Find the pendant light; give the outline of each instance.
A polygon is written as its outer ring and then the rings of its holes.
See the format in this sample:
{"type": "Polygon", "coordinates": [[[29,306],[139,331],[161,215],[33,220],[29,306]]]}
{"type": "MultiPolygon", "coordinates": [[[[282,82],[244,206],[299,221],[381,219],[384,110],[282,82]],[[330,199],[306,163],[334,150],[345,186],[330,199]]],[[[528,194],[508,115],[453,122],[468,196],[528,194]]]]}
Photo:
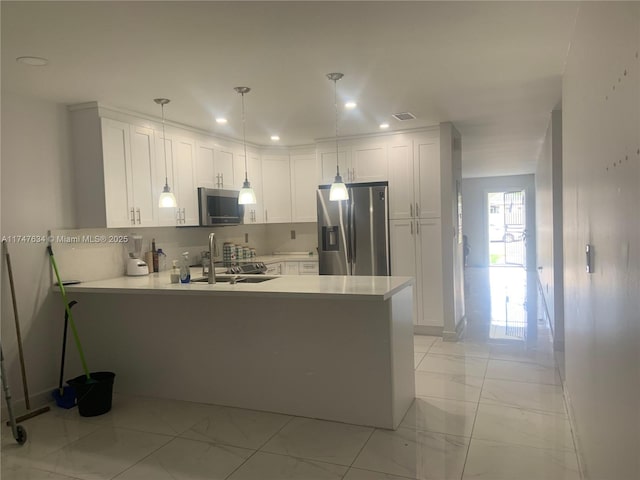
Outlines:
{"type": "Polygon", "coordinates": [[[252,90],[248,87],[234,87],[234,90],[241,95],[242,101],[242,116],[243,138],[245,162],[245,178],[238,197],[238,204],[245,205],[251,205],[256,204],[256,198],[254,190],[252,189],[248,180],[247,167],[248,159],[246,141],[245,111],[244,100],[244,95],[252,90]]]}
{"type": "Polygon", "coordinates": [[[330,201],[335,201],[348,200],[349,196],[347,188],[343,181],[339,171],[338,140],[338,114],[337,91],[337,81],[341,79],[345,75],[336,72],[327,74],[327,78],[334,82],[334,96],[335,118],[335,132],[336,154],[336,176],[330,188],[330,201]]]}
{"type": "Polygon", "coordinates": [[[173,208],[177,207],[177,201],[168,184],[168,175],[166,151],[165,117],[164,114],[164,105],[168,104],[171,100],[164,98],[157,98],[153,100],[157,104],[161,105],[162,112],[163,142],[165,173],[165,185],[159,199],[159,208],[173,208]]]}

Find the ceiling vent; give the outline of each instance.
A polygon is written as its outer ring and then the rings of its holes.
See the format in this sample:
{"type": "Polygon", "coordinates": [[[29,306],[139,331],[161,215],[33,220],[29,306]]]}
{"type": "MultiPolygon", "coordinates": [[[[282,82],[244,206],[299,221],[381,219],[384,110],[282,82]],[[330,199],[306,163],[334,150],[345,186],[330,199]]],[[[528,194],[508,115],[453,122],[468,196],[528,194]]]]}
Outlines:
{"type": "Polygon", "coordinates": [[[402,121],[412,120],[416,118],[412,113],[408,112],[402,112],[404,113],[399,113],[391,115],[397,120],[402,121]]]}

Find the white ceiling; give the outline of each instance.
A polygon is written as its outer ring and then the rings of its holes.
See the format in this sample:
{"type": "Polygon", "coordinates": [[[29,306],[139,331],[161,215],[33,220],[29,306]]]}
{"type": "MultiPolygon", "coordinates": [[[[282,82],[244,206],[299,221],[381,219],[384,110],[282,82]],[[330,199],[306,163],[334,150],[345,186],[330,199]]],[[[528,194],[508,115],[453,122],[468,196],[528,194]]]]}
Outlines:
{"type": "Polygon", "coordinates": [[[451,120],[463,135],[463,176],[469,177],[533,172],[550,113],[561,102],[561,78],[578,5],[570,2],[237,2],[1,2],[2,39],[2,94],[20,93],[70,105],[93,100],[159,117],[159,108],[152,99],[165,96],[173,101],[166,107],[166,119],[235,137],[241,137],[240,99],[232,87],[241,85],[253,88],[246,98],[248,141],[269,146],[271,133],[279,133],[283,145],[305,144],[334,135],[333,86],[324,74],[340,71],[346,75],[338,84],[338,96],[358,101],[358,109],[341,113],[340,136],[378,132],[378,124],[388,120],[392,130],[416,128],[451,120]],[[15,62],[16,57],[27,55],[46,57],[51,63],[46,67],[29,67],[15,62]],[[399,123],[390,114],[410,110],[418,119],[399,123]],[[223,127],[214,122],[215,115],[227,116],[229,124],[223,127]]]}

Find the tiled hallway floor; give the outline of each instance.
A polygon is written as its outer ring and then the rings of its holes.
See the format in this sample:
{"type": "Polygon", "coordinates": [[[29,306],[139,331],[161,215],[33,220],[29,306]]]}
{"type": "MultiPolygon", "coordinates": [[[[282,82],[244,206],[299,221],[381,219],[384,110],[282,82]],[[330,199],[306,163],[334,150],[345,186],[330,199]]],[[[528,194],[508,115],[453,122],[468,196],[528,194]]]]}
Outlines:
{"type": "Polygon", "coordinates": [[[30,440],[22,447],[16,445],[7,426],[2,429],[2,480],[116,479],[121,480],[193,480],[200,479],[263,480],[278,479],[317,480],[483,479],[490,480],[578,480],[579,476],[575,451],[548,329],[540,323],[535,345],[520,341],[492,340],[485,333],[492,321],[482,300],[487,270],[469,271],[468,338],[458,343],[447,343],[436,337],[415,336],[416,400],[396,432],[270,413],[149,398],[115,395],[113,410],[106,415],[90,418],[79,417],[76,411],[58,409],[25,422],[30,440]]]}

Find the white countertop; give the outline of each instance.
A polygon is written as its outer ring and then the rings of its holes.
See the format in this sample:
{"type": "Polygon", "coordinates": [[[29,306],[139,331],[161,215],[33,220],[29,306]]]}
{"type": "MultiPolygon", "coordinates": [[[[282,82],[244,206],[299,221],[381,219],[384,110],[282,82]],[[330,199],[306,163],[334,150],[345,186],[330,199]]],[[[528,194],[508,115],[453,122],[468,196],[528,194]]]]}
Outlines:
{"type": "MultiPolygon", "coordinates": [[[[125,276],[111,279],[87,282],[64,286],[67,293],[108,293],[131,294],[196,295],[247,296],[294,297],[375,300],[386,300],[402,289],[413,284],[413,277],[330,276],[324,275],[278,276],[262,283],[244,284],[217,283],[213,286],[206,283],[174,284],[170,283],[170,271],[136,277],[125,276]]],[[[192,278],[202,278],[201,268],[191,268],[192,278]]]]}

